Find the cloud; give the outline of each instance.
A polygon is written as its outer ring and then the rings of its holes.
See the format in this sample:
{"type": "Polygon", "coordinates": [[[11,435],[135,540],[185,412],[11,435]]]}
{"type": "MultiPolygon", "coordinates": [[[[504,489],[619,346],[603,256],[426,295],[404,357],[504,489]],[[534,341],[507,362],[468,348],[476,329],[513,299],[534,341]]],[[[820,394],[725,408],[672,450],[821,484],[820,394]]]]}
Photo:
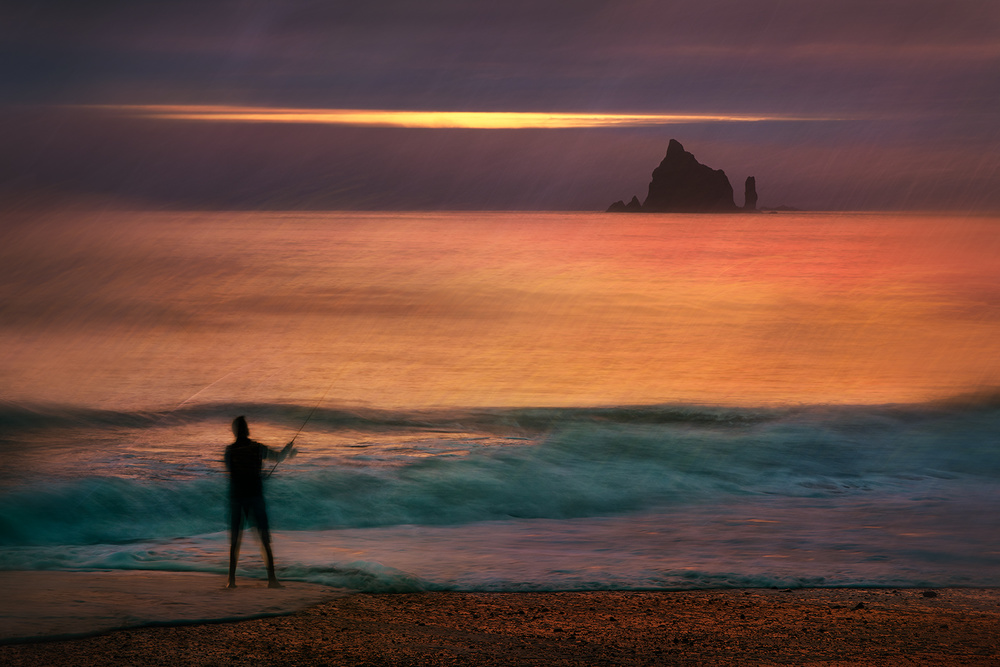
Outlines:
{"type": "Polygon", "coordinates": [[[778,0],[703,0],[697,3],[643,0],[474,3],[452,0],[343,2],[283,1],[169,2],[165,1],[80,3],[43,1],[10,3],[0,12],[0,81],[7,98],[82,103],[197,103],[354,108],[435,108],[508,111],[559,109],[587,111],[688,109],[736,112],[788,104],[795,113],[833,103],[857,108],[878,105],[902,108],[962,93],[1000,61],[1000,5],[990,0],[915,0],[782,2],[778,0]]]}

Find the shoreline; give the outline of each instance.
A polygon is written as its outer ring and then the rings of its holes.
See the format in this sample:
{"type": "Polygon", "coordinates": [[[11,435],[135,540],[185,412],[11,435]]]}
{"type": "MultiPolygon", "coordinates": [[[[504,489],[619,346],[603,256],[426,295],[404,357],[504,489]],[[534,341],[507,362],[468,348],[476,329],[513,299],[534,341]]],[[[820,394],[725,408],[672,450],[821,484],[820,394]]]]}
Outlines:
{"type": "Polygon", "coordinates": [[[353,593],[325,589],[323,598],[289,614],[228,621],[194,622],[117,630],[78,639],[56,639],[0,645],[0,663],[7,665],[59,665],[124,664],[165,665],[246,664],[347,665],[669,664],[765,665],[782,664],[870,665],[934,664],[997,665],[1000,659],[1000,588],[891,589],[863,588],[816,588],[812,589],[727,589],[721,590],[474,593],[448,592],[384,594],[353,593]]]}

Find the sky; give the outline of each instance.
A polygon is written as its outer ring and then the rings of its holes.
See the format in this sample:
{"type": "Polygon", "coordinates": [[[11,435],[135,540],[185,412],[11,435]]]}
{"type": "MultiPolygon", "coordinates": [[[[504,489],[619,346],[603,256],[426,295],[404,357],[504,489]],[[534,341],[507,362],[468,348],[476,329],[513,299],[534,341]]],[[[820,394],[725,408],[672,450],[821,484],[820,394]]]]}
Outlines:
{"type": "Polygon", "coordinates": [[[992,0],[507,0],[501,4],[460,0],[368,0],[364,3],[312,0],[31,0],[9,0],[0,6],[0,197],[94,197],[147,206],[188,208],[525,209],[602,210],[616,199],[644,198],[651,174],[674,137],[705,164],[726,170],[741,205],[743,179],[755,175],[761,205],[840,210],[905,209],[1000,210],[1000,4],[992,0]]]}

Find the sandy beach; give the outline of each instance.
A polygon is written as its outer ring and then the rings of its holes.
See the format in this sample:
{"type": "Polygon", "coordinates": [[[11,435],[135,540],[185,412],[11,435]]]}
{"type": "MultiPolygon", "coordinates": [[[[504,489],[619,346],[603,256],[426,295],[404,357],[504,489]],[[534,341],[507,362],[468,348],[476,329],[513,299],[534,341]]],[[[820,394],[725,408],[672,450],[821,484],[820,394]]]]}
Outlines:
{"type": "MultiPolygon", "coordinates": [[[[206,575],[145,573],[145,585],[138,587],[121,576],[114,580],[94,574],[64,573],[67,598],[86,604],[81,595],[101,584],[107,591],[126,584],[138,594],[119,589],[114,597],[139,627],[102,632],[81,638],[38,640],[0,645],[0,663],[7,665],[233,665],[256,664],[327,665],[461,664],[465,665],[576,664],[631,665],[683,664],[746,665],[1000,665],[1000,589],[761,589],[664,592],[611,592],[353,594],[296,583],[280,591],[269,591],[253,581],[223,600],[230,607],[207,607],[173,623],[141,620],[157,581],[178,591],[179,578],[186,578],[188,589],[203,587],[202,603],[217,605],[222,581],[206,575]],[[216,620],[239,613],[248,620],[216,620]],[[301,609],[282,616],[282,605],[301,609]]],[[[79,618],[81,607],[64,613],[79,618]]],[[[27,614],[32,602],[21,601],[27,614]]]]}

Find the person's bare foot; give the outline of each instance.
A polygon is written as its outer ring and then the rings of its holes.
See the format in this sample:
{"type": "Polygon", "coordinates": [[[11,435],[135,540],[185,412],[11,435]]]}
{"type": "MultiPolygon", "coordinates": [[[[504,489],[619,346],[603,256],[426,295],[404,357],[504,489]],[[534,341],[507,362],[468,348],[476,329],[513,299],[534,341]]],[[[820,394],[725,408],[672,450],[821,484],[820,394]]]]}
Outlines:
{"type": "Polygon", "coordinates": [[[269,579],[268,587],[271,588],[283,588],[283,586],[278,580],[274,579],[270,580],[269,579]]]}
{"type": "Polygon", "coordinates": [[[237,587],[236,583],[234,580],[230,580],[226,585],[226,589],[232,589],[237,587]]]}

